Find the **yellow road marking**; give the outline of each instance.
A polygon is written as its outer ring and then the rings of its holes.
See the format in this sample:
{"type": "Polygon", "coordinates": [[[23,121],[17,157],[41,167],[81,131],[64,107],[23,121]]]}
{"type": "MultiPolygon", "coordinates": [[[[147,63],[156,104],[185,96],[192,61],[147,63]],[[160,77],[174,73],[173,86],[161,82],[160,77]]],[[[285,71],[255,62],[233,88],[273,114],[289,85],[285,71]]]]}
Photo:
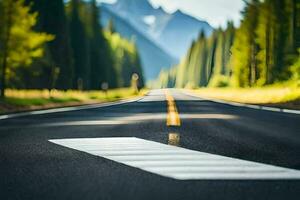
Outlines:
{"type": "Polygon", "coordinates": [[[167,126],[180,126],[181,124],[180,118],[178,113],[175,101],[173,97],[169,91],[170,90],[165,90],[165,92],[167,103],[167,112],[168,110],[167,117],[167,126]]]}
{"type": "Polygon", "coordinates": [[[174,146],[180,146],[180,134],[178,133],[169,133],[168,136],[168,144],[174,146]]]}

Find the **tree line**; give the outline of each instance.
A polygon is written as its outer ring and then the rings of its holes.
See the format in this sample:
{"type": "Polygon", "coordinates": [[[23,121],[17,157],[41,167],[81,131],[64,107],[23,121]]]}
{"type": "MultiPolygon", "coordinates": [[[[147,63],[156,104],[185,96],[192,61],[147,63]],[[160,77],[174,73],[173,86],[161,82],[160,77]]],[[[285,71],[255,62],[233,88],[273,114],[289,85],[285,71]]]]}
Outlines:
{"type": "Polygon", "coordinates": [[[1,96],[4,96],[4,89],[8,87],[10,88],[35,89],[58,89],[65,90],[69,89],[92,90],[100,89],[102,83],[107,83],[109,88],[126,87],[130,86],[131,75],[135,73],[139,75],[140,79],[140,86],[144,86],[142,67],[137,48],[135,46],[134,41],[129,41],[122,38],[114,31],[113,22],[106,28],[102,27],[100,23],[100,9],[97,4],[96,0],[87,1],[77,0],[71,0],[66,3],[64,0],[0,0],[0,60],[1,96]]]}
{"type": "Polygon", "coordinates": [[[202,31],[199,35],[198,39],[193,42],[186,56],[179,65],[169,70],[163,70],[156,82],[156,86],[163,87],[223,87],[227,86],[240,87],[258,87],[270,84],[292,80],[300,81],[300,68],[299,64],[300,56],[300,26],[300,0],[248,0],[242,13],[243,16],[239,27],[235,28],[232,22],[228,22],[227,29],[217,28],[212,35],[207,38],[202,31]]]}

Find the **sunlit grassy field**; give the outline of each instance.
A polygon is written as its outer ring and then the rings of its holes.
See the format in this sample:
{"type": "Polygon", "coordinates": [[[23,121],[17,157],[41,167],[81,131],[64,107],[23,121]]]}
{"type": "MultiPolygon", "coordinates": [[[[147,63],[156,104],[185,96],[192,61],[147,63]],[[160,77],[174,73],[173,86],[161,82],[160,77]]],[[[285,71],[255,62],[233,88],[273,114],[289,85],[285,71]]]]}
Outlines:
{"type": "Polygon", "coordinates": [[[279,86],[273,86],[258,88],[207,88],[192,90],[190,90],[200,96],[208,98],[214,98],[223,100],[249,104],[272,105],[277,105],[281,107],[294,108],[300,108],[300,87],[283,86],[277,85],[279,86]]]}
{"type": "Polygon", "coordinates": [[[29,109],[35,109],[51,107],[56,107],[72,105],[88,104],[102,102],[114,101],[122,99],[134,97],[143,95],[148,91],[144,89],[137,94],[136,94],[132,88],[123,88],[119,89],[110,90],[106,93],[102,91],[74,91],[76,90],[63,91],[53,90],[50,92],[47,90],[16,90],[10,89],[6,90],[6,99],[0,102],[0,112],[10,112],[29,109]]]}

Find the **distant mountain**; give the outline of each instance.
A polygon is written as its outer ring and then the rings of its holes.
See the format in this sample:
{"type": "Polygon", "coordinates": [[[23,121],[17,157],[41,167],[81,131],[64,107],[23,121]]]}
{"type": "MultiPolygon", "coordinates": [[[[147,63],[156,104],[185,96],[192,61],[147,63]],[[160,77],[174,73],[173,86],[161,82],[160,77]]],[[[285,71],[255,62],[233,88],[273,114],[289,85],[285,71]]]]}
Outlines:
{"type": "Polygon", "coordinates": [[[185,14],[179,10],[172,14],[170,18],[161,31],[158,38],[159,43],[162,44],[165,49],[170,52],[177,57],[181,57],[185,55],[193,40],[195,40],[201,31],[202,30],[209,36],[212,32],[212,27],[206,22],[198,20],[190,16],[185,14]]]}
{"type": "Polygon", "coordinates": [[[117,33],[118,32],[124,37],[131,40],[135,40],[138,50],[140,54],[145,78],[149,80],[155,79],[163,67],[164,68],[169,68],[179,61],[174,57],[173,57],[156,44],[155,42],[150,39],[143,33],[138,30],[129,22],[110,10],[105,7],[103,7],[101,11],[102,17],[102,23],[106,25],[111,18],[114,22],[117,33]]]}
{"type": "Polygon", "coordinates": [[[108,4],[102,3],[101,9],[102,15],[102,23],[105,27],[109,20],[113,19],[118,32],[125,37],[130,38],[135,37],[144,67],[145,75],[148,80],[156,78],[162,68],[168,68],[178,62],[180,58],[184,56],[193,40],[197,38],[201,30],[204,30],[207,35],[211,34],[213,29],[207,22],[198,20],[180,11],[170,14],[164,11],[161,7],[155,8],[146,0],[119,0],[113,4],[108,4]]]}
{"type": "Polygon", "coordinates": [[[128,11],[132,11],[131,12],[130,14],[137,15],[137,16],[148,15],[152,13],[153,9],[152,5],[146,0],[118,0],[112,7],[116,9],[121,12],[128,13],[128,11]]]}

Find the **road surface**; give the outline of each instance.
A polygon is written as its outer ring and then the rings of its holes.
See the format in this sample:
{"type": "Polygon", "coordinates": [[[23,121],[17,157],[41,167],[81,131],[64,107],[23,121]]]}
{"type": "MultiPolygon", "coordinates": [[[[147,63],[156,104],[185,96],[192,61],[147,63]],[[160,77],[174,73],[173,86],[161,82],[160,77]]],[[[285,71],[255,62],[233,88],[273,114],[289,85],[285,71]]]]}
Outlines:
{"type": "Polygon", "coordinates": [[[70,199],[141,200],[170,199],[174,200],[211,199],[233,200],[238,199],[300,199],[300,115],[257,110],[216,103],[191,96],[176,90],[154,90],[137,101],[112,106],[37,115],[22,116],[0,121],[0,199],[70,199]]]}

